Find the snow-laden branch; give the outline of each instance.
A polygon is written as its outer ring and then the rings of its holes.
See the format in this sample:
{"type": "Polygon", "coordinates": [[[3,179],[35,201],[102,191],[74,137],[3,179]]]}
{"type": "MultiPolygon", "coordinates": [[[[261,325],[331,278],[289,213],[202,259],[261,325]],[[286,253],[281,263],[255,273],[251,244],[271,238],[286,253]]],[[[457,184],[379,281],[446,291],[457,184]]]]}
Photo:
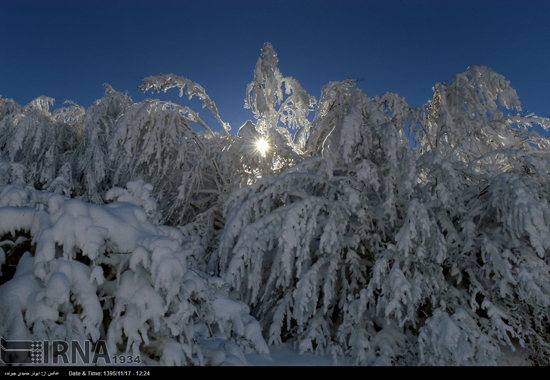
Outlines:
{"type": "MultiPolygon", "coordinates": [[[[185,93],[188,97],[189,100],[196,96],[204,103],[202,107],[207,107],[212,113],[227,135],[231,128],[229,124],[222,121],[217,108],[215,104],[206,93],[203,87],[196,83],[186,78],[172,74],[160,74],[149,76],[143,79],[140,89],[143,92],[149,91],[166,92],[173,88],[179,88],[179,96],[182,97],[186,87],[185,93]]],[[[185,113],[187,113],[202,127],[208,131],[211,132],[210,128],[199,118],[197,114],[189,109],[185,109],[185,113]]]]}

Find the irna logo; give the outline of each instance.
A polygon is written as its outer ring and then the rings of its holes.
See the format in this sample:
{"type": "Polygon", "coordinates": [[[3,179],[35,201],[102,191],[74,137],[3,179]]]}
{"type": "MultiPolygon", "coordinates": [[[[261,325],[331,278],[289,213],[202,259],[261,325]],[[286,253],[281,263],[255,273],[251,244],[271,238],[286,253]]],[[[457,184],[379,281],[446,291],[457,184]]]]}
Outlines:
{"type": "Polygon", "coordinates": [[[111,361],[105,341],[100,340],[94,345],[89,341],[69,341],[71,342],[56,340],[53,341],[7,340],[0,336],[0,360],[5,364],[69,364],[73,365],[78,364],[110,364],[111,361]]]}

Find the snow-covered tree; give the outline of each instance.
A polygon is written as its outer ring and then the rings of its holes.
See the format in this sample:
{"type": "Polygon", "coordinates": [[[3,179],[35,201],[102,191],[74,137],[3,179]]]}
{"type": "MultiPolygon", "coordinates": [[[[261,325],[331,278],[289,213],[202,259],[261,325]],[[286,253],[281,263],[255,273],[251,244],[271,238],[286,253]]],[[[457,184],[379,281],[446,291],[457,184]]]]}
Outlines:
{"type": "Polygon", "coordinates": [[[248,84],[246,92],[245,108],[251,109],[262,128],[269,129],[277,127],[280,122],[288,128],[294,129],[309,124],[307,116],[313,106],[316,102],[314,97],[308,95],[297,80],[291,77],[283,77],[277,66],[278,62],[277,54],[270,43],[266,42],[261,51],[261,56],[258,60],[254,72],[254,80],[248,84]]]}
{"type": "Polygon", "coordinates": [[[301,151],[300,141],[295,144],[289,130],[308,128],[310,123],[307,117],[312,108],[316,103],[315,98],[307,94],[298,81],[291,77],[283,77],[277,66],[279,60],[271,44],[266,42],[261,51],[261,56],[258,60],[254,72],[254,80],[248,84],[246,91],[245,108],[251,109],[257,121],[255,125],[259,139],[265,139],[270,147],[265,153],[263,173],[268,173],[271,169],[280,170],[294,165],[299,159],[298,155],[301,151]]]}
{"type": "Polygon", "coordinates": [[[272,44],[265,43],[254,71],[254,79],[246,89],[245,105],[254,116],[233,135],[202,86],[186,78],[170,74],[151,75],[142,81],[142,91],[180,90],[180,96],[199,97],[221,126],[220,132],[211,128],[191,108],[171,102],[150,99],[137,103],[106,85],[104,96],[87,109],[72,103],[50,113],[53,99],[42,96],[24,107],[0,96],[0,261],[3,275],[0,290],[1,335],[8,339],[62,339],[107,340],[110,353],[128,353],[148,363],[175,364],[243,364],[245,352],[268,353],[267,343],[293,342],[298,350],[344,357],[359,365],[419,364],[434,365],[495,364],[502,345],[528,347],[536,363],[549,364],[550,332],[550,139],[533,131],[533,124],[549,129],[550,120],[522,113],[518,96],[507,80],[487,67],[473,66],[446,83],[435,84],[432,100],[414,109],[399,94],[366,95],[352,79],[327,83],[317,103],[294,78],[282,76],[272,44]]]}

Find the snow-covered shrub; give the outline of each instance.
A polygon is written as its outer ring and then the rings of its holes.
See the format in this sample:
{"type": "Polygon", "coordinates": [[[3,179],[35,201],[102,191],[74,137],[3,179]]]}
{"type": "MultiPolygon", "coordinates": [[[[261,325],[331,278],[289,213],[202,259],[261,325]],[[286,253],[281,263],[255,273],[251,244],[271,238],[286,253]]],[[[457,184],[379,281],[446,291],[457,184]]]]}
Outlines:
{"type": "Polygon", "coordinates": [[[155,198],[150,196],[153,186],[149,183],[147,183],[141,179],[138,179],[127,183],[126,189],[118,187],[114,187],[106,192],[105,197],[107,201],[127,202],[139,206],[144,209],[148,218],[153,224],[157,224],[161,216],[159,211],[157,211],[158,206],[155,198]]]}
{"type": "Polygon", "coordinates": [[[434,99],[423,109],[428,110],[413,128],[420,143],[417,164],[419,175],[417,194],[424,204],[429,205],[429,214],[443,232],[447,257],[442,266],[445,282],[446,296],[432,307],[439,311],[426,320],[426,327],[421,329],[419,340],[425,363],[440,363],[452,361],[456,363],[483,362],[491,358],[497,344],[529,346],[538,361],[547,364],[550,340],[548,334],[548,293],[550,225],[548,179],[550,162],[547,156],[549,139],[539,135],[528,128],[534,123],[548,129],[550,120],[531,116],[506,115],[496,104],[497,99],[502,107],[521,109],[517,94],[503,77],[486,67],[473,66],[463,73],[456,75],[451,84],[439,84],[434,87],[434,99]],[[461,351],[446,351],[436,339],[435,325],[454,329],[458,326],[461,336],[466,332],[469,349],[464,351],[464,338],[453,346],[461,351]]]}
{"type": "Polygon", "coordinates": [[[233,288],[234,294],[252,307],[263,328],[268,341],[275,344],[287,339],[294,339],[299,350],[319,353],[353,354],[361,364],[368,364],[379,352],[373,348],[363,360],[360,353],[376,334],[376,328],[385,328],[385,320],[380,317],[376,324],[371,320],[379,315],[397,322],[400,312],[382,314],[374,301],[352,314],[350,306],[369,285],[379,252],[386,249],[392,237],[391,233],[413,190],[414,164],[403,131],[408,109],[403,100],[392,94],[370,98],[346,81],[339,84],[331,83],[324,100],[333,104],[330,109],[341,109],[341,115],[335,115],[322,107],[315,123],[322,131],[312,130],[309,134],[325,144],[309,144],[311,157],[280,173],[257,180],[255,184],[233,191],[226,206],[226,224],[217,253],[211,257],[210,270],[217,271],[233,288]],[[338,104],[344,99],[347,103],[343,105],[338,104]],[[370,323],[370,331],[365,330],[370,323]]]}
{"type": "MultiPolygon", "coordinates": [[[[65,163],[72,160],[71,156],[78,143],[78,132],[72,125],[62,121],[58,121],[49,111],[49,106],[53,103],[53,99],[43,96],[36,99],[25,107],[18,107],[9,102],[4,101],[5,105],[2,117],[0,121],[0,159],[1,163],[9,163],[12,169],[14,163],[24,166],[24,181],[31,185],[41,187],[51,185],[54,181],[59,181],[58,176],[66,175],[66,168],[65,163]]],[[[70,192],[72,178],[64,178],[68,183],[67,193],[70,192]]]]}
{"type": "Polygon", "coordinates": [[[115,185],[124,186],[126,182],[114,183],[115,167],[111,161],[110,146],[115,129],[115,123],[133,103],[128,95],[115,91],[112,87],[106,84],[103,96],[87,109],[81,118],[77,129],[81,131],[80,143],[76,149],[72,164],[74,181],[79,186],[74,195],[82,198],[82,200],[98,204],[103,204],[105,199],[105,192],[115,185]]]}
{"type": "Polygon", "coordinates": [[[260,179],[255,184],[233,191],[226,206],[226,224],[216,256],[212,256],[209,270],[217,270],[233,287],[234,294],[252,306],[270,344],[292,339],[301,351],[351,355],[357,364],[494,364],[502,345],[529,346],[540,362],[547,363],[550,338],[548,334],[548,247],[549,237],[547,139],[523,127],[535,123],[547,127],[549,120],[526,116],[504,116],[494,103],[500,94],[503,106],[520,106],[504,79],[486,68],[475,67],[457,76],[436,111],[419,115],[394,93],[370,98],[354,87],[351,80],[325,86],[316,117],[305,132],[306,153],[312,157],[280,173],[260,179]],[[407,128],[417,134],[419,147],[413,152],[404,134],[407,128]]]}
{"type": "MultiPolygon", "coordinates": [[[[105,341],[110,355],[129,354],[145,363],[168,365],[246,364],[243,353],[252,352],[268,353],[268,349],[256,320],[250,316],[248,305],[227,297],[227,286],[221,279],[210,276],[188,262],[188,258],[198,254],[202,249],[194,236],[185,236],[173,227],[154,225],[148,221],[146,211],[137,205],[118,201],[101,206],[18,185],[5,185],[0,188],[0,234],[2,238],[2,262],[9,258],[15,247],[32,238],[32,246],[18,258],[16,274],[0,286],[1,334],[5,339],[74,340],[105,341]],[[28,236],[14,241],[11,236],[28,236]]],[[[128,190],[136,190],[136,183],[129,183],[128,190]]]]}
{"type": "Polygon", "coordinates": [[[536,123],[545,128],[550,127],[550,120],[532,115],[522,116],[516,113],[504,114],[505,109],[521,111],[521,105],[516,92],[503,76],[484,66],[471,66],[465,72],[455,75],[451,83],[438,83],[433,87],[434,93],[432,100],[418,110],[418,116],[413,127],[415,141],[419,143],[419,153],[434,152],[443,156],[446,160],[459,161],[478,171],[505,170],[503,164],[513,165],[515,154],[522,151],[543,151],[548,149],[548,139],[527,128],[536,123]]]}

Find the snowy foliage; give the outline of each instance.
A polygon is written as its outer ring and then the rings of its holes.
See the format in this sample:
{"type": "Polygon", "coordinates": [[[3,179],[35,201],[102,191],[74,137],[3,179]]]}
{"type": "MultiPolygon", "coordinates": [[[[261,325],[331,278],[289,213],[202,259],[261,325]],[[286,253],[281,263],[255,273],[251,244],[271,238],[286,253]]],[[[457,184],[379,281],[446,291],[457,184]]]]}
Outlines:
{"type": "Polygon", "coordinates": [[[251,108],[255,118],[259,120],[265,129],[270,129],[275,128],[280,121],[289,128],[297,128],[309,124],[307,116],[312,107],[315,103],[315,98],[307,94],[298,81],[291,77],[283,77],[281,73],[277,67],[278,61],[277,55],[270,43],[266,42],[263,47],[254,71],[254,80],[248,84],[247,91],[247,96],[245,100],[245,108],[251,108]],[[289,95],[285,100],[284,95],[289,95]]]}
{"type": "MultiPolygon", "coordinates": [[[[203,250],[196,236],[185,236],[174,227],[156,226],[148,222],[145,210],[131,203],[119,201],[100,206],[18,185],[1,186],[0,233],[4,238],[1,246],[10,248],[9,256],[19,252],[17,271],[11,280],[0,286],[1,322],[0,334],[7,339],[64,340],[86,339],[95,342],[105,340],[111,355],[129,353],[147,364],[157,362],[163,365],[247,364],[242,352],[268,352],[257,321],[250,316],[247,304],[227,298],[227,286],[219,279],[207,275],[187,262],[203,250]],[[225,343],[216,348],[210,347],[213,340],[225,343]],[[10,236],[18,236],[14,242],[10,236]]],[[[140,184],[130,183],[127,193],[140,184]]]]}
{"type": "Polygon", "coordinates": [[[246,92],[245,107],[251,109],[255,122],[247,121],[234,136],[204,89],[194,81],[168,73],[144,78],[142,91],[180,90],[180,96],[198,97],[217,119],[222,131],[213,130],[191,108],[171,102],[150,99],[137,103],[106,85],[104,96],[87,109],[70,102],[50,113],[53,99],[42,96],[25,107],[0,96],[0,262],[2,266],[0,293],[0,335],[7,339],[105,340],[111,353],[131,353],[147,364],[200,365],[246,364],[245,353],[269,354],[268,344],[292,343],[298,351],[349,359],[357,365],[450,365],[495,364],[503,346],[529,348],[536,363],[550,364],[550,139],[535,132],[532,125],[550,128],[550,120],[522,113],[518,95],[507,80],[487,67],[473,65],[447,83],[436,83],[431,101],[414,108],[396,93],[368,96],[350,79],[331,82],[322,89],[319,102],[307,94],[296,79],[282,76],[272,44],[265,43],[246,92]],[[268,142],[265,152],[257,146],[262,139],[268,142]]]}

